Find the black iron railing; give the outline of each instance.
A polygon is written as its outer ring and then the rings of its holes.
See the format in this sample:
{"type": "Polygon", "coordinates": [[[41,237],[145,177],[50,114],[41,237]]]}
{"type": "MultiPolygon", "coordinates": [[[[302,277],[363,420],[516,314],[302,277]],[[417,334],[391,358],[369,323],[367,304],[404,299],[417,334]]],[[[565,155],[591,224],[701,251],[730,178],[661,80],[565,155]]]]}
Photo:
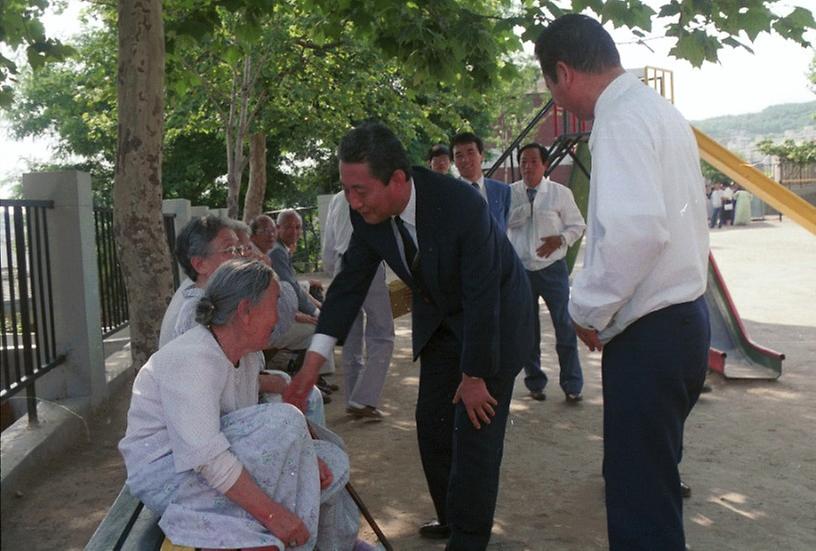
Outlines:
{"type": "Polygon", "coordinates": [[[169,248],[171,259],[171,269],[173,276],[174,289],[178,289],[180,282],[179,265],[175,253],[175,242],[176,238],[175,227],[175,221],[176,215],[172,213],[165,213],[163,216],[165,234],[169,248]]]}
{"type": "MultiPolygon", "coordinates": [[[[311,207],[299,207],[293,209],[301,216],[303,225],[302,230],[302,237],[292,258],[293,265],[300,273],[317,272],[320,268],[320,232],[318,210],[317,206],[311,207]]],[[[283,209],[272,211],[265,213],[276,220],[278,215],[283,209]]]]}
{"type": "Polygon", "coordinates": [[[503,152],[500,156],[485,173],[485,176],[490,178],[508,159],[511,165],[510,170],[515,177],[515,155],[522,143],[531,132],[536,129],[541,121],[550,114],[555,105],[551,98],[533,117],[527,125],[503,152]]]}
{"type": "Polygon", "coordinates": [[[547,134],[551,136],[541,144],[550,148],[548,161],[547,176],[568,156],[575,162],[575,153],[577,144],[587,139],[589,134],[588,130],[589,126],[585,121],[580,120],[573,114],[556,105],[553,100],[549,100],[534,115],[528,124],[503,152],[495,162],[484,173],[486,177],[491,177],[503,168],[503,178],[508,183],[516,181],[520,176],[520,169],[516,164],[518,152],[524,142],[529,141],[527,136],[534,137],[540,126],[545,123],[552,125],[547,134]],[[509,167],[505,166],[509,162],[509,167]]]}
{"type": "Polygon", "coordinates": [[[118,258],[113,226],[113,209],[106,207],[94,207],[94,214],[98,271],[100,296],[101,326],[103,338],[107,337],[125,327],[129,322],[128,309],[128,300],[124,280],[118,258]]]}
{"type": "Polygon", "coordinates": [[[25,388],[29,422],[37,423],[35,381],[65,361],[65,355],[57,352],[55,333],[50,254],[48,238],[47,212],[53,208],[53,201],[15,200],[0,200],[0,231],[0,313],[2,317],[0,336],[0,359],[1,369],[0,402],[4,402],[25,388]]]}

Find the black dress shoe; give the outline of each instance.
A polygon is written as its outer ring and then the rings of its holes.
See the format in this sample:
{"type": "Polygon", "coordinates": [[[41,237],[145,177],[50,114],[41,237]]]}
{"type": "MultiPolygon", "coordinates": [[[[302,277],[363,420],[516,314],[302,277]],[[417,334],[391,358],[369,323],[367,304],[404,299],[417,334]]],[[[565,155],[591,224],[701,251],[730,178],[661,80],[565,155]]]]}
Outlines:
{"type": "Polygon", "coordinates": [[[331,383],[322,375],[320,375],[317,382],[316,386],[321,387],[326,387],[329,391],[333,392],[339,390],[339,386],[337,384],[331,383]]]}
{"type": "Polygon", "coordinates": [[[530,391],[529,395],[533,400],[540,401],[545,401],[546,399],[546,395],[544,391],[542,390],[533,390],[535,391],[530,391]]]}
{"type": "Polygon", "coordinates": [[[691,497],[692,490],[691,490],[690,486],[689,486],[681,480],[680,485],[681,490],[681,494],[683,498],[687,498],[691,497]]]}
{"type": "Polygon", "coordinates": [[[447,539],[450,535],[450,530],[449,526],[445,524],[441,524],[437,521],[432,521],[422,525],[419,529],[419,535],[428,539],[447,539]]]}

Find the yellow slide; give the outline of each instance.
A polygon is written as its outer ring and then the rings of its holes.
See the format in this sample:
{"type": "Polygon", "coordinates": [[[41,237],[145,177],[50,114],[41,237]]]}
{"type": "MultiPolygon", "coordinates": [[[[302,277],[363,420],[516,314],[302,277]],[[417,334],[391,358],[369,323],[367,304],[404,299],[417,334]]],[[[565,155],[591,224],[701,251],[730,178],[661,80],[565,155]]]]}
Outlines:
{"type": "Polygon", "coordinates": [[[718,143],[700,130],[693,128],[699,147],[701,158],[712,166],[755,195],[781,213],[787,216],[812,233],[816,235],[816,208],[812,205],[774,180],[770,178],[718,143]]]}

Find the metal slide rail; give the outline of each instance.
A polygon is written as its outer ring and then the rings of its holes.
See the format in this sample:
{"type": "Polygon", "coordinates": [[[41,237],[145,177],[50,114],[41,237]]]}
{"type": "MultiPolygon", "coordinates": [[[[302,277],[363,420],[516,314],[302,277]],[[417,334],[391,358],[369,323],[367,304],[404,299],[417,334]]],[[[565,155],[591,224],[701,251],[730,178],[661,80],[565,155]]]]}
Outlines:
{"type": "Polygon", "coordinates": [[[699,130],[692,127],[699,147],[701,158],[737,183],[750,191],[766,203],[787,216],[812,233],[816,235],[816,208],[802,198],[758,170],[699,130]]]}
{"type": "Polygon", "coordinates": [[[519,147],[522,142],[539,123],[545,117],[554,109],[555,105],[554,101],[550,99],[534,116],[528,124],[485,173],[485,177],[490,178],[504,163],[509,157],[512,163],[513,157],[513,152],[519,147]]]}

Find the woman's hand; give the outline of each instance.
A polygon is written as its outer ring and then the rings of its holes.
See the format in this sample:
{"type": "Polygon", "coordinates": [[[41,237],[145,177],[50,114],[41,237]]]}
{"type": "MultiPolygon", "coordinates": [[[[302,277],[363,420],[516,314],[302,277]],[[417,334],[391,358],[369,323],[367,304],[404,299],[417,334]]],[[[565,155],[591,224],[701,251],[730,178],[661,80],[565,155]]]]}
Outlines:
{"type": "Polygon", "coordinates": [[[298,516],[292,513],[282,506],[276,504],[274,510],[267,515],[264,526],[274,535],[283,542],[287,548],[292,548],[304,545],[308,542],[310,535],[308,529],[298,516]]]}
{"type": "Polygon", "coordinates": [[[329,467],[323,460],[318,457],[318,462],[320,481],[320,486],[321,490],[328,488],[331,484],[333,480],[333,475],[329,467]]]}

